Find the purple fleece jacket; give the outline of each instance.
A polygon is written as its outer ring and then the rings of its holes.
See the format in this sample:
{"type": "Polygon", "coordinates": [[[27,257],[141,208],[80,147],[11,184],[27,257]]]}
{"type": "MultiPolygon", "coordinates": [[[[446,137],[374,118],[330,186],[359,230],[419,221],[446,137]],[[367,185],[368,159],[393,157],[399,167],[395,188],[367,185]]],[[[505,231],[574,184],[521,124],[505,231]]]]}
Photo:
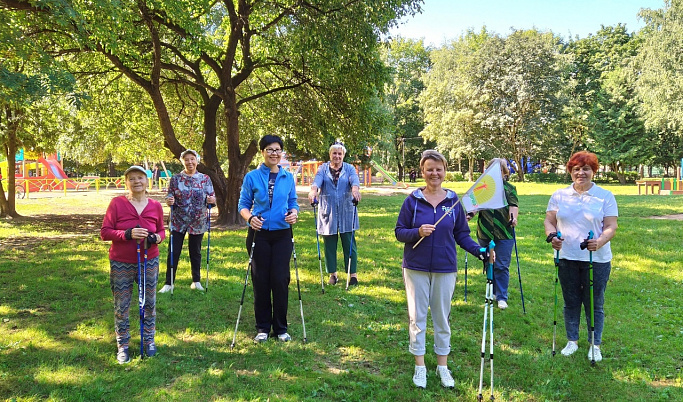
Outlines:
{"type": "Polygon", "coordinates": [[[435,208],[425,199],[421,189],[416,189],[405,200],[400,211],[395,229],[395,235],[398,241],[405,243],[402,267],[408,269],[440,273],[457,272],[457,258],[456,243],[465,250],[478,257],[480,246],[470,236],[470,230],[461,204],[456,205],[438,225],[433,233],[427,237],[413,250],[413,245],[420,239],[419,228],[422,224],[435,224],[451,206],[457,202],[458,198],[453,191],[447,190],[446,198],[435,208]]]}

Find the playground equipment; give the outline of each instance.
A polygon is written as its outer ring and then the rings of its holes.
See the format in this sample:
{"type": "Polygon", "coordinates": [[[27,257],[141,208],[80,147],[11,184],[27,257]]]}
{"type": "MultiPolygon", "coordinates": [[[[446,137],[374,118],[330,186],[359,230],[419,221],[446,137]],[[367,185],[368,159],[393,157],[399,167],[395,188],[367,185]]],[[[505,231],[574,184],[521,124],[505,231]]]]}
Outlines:
{"type": "Polygon", "coordinates": [[[395,186],[404,188],[405,189],[409,187],[408,185],[402,182],[399,182],[395,179],[381,166],[376,162],[374,160],[370,159],[370,163],[373,168],[375,169],[390,182],[395,186]]]}
{"type": "MultiPolygon", "coordinates": [[[[56,155],[51,155],[45,158],[41,155],[34,155],[31,159],[29,153],[20,153],[17,157],[14,174],[15,180],[15,192],[17,198],[24,198],[26,193],[32,192],[43,191],[64,190],[68,189],[75,190],[87,190],[95,182],[98,177],[85,177],[79,180],[70,179],[62,168],[60,162],[56,159],[56,155]]],[[[7,160],[0,163],[0,171],[3,177],[9,177],[8,166],[7,160]]]]}

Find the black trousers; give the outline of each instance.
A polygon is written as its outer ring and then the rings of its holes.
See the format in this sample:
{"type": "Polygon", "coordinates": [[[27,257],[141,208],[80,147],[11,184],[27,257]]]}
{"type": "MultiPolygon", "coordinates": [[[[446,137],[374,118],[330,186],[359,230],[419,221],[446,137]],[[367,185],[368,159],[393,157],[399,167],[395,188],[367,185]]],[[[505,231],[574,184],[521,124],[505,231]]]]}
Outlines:
{"type": "Polygon", "coordinates": [[[290,282],[290,260],[293,248],[290,229],[277,230],[273,231],[263,230],[256,232],[250,228],[246,240],[247,253],[251,253],[251,248],[254,237],[256,238],[251,270],[254,294],[254,310],[257,333],[270,333],[271,328],[275,335],[287,333],[288,290],[290,282]]]}
{"type": "MultiPolygon", "coordinates": [[[[171,276],[173,273],[173,282],[175,283],[176,274],[178,263],[185,237],[185,232],[179,232],[173,231],[173,267],[171,263],[171,256],[170,249],[171,243],[169,240],[169,248],[167,260],[167,267],[165,283],[167,285],[171,285],[171,276]]],[[[194,235],[190,234],[188,244],[191,265],[192,281],[195,282],[200,282],[201,262],[202,260],[201,249],[203,234],[194,235]]]]}

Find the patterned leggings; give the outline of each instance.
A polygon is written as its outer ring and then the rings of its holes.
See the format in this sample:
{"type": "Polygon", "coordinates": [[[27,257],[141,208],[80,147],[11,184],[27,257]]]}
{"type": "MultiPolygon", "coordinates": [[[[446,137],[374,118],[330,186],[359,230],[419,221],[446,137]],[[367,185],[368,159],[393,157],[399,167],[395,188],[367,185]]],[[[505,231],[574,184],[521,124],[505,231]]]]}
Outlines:
{"type": "MultiPolygon", "coordinates": [[[[133,284],[137,282],[137,274],[138,272],[137,263],[126,263],[110,260],[110,283],[112,292],[114,297],[115,319],[115,332],[118,347],[128,347],[130,342],[129,317],[129,311],[133,289],[133,284]]],[[[144,314],[144,344],[147,345],[154,342],[156,313],[156,290],[159,267],[159,258],[155,257],[147,260],[144,314]]]]}

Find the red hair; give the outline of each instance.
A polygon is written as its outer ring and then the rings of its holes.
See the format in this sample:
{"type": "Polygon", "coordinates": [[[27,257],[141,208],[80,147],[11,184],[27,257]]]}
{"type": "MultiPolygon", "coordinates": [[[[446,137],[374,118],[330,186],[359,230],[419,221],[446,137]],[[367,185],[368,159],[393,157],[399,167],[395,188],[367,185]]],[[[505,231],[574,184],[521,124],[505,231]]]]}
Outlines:
{"type": "Polygon", "coordinates": [[[568,172],[571,172],[575,166],[582,166],[586,165],[590,167],[594,173],[598,171],[599,165],[597,156],[593,153],[586,151],[579,151],[571,156],[566,166],[568,172]]]}

